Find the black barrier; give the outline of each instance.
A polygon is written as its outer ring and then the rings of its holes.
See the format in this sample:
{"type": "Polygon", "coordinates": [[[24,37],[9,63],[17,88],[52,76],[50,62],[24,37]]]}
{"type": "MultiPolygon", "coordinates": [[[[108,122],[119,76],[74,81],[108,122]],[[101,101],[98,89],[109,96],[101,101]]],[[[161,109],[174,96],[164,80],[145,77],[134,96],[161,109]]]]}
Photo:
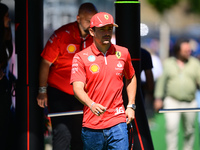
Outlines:
{"type": "MultiPolygon", "coordinates": [[[[116,22],[119,26],[116,30],[116,44],[119,45],[123,46],[128,48],[131,56],[133,65],[136,72],[137,82],[136,104],[135,117],[134,121],[133,122],[134,129],[133,133],[134,137],[134,144],[133,149],[136,150],[154,150],[153,144],[150,132],[147,118],[145,110],[141,91],[140,80],[140,2],[138,1],[115,1],[116,15],[116,22]]],[[[124,99],[127,99],[127,96],[125,88],[123,91],[123,95],[124,99]]],[[[126,106],[127,105],[127,101],[125,101],[124,105],[126,106]]]]}
{"type": "Polygon", "coordinates": [[[16,50],[17,56],[18,74],[18,78],[16,88],[16,128],[17,134],[16,140],[17,144],[15,148],[17,150],[44,150],[44,137],[43,130],[44,126],[43,121],[43,110],[38,107],[36,99],[37,94],[38,90],[38,76],[40,57],[41,50],[43,49],[43,0],[15,0],[15,21],[16,25],[15,34],[16,50]]]}

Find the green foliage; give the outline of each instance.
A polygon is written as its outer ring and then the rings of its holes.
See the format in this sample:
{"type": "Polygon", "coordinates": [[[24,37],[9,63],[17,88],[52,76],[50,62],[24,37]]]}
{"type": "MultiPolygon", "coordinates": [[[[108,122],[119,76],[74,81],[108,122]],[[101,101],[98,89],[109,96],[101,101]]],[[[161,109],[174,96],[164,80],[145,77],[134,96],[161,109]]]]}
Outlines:
{"type": "Polygon", "coordinates": [[[200,0],[188,0],[189,4],[190,4],[190,8],[191,12],[195,12],[194,13],[200,14],[200,0]]]}
{"type": "Polygon", "coordinates": [[[161,14],[163,14],[163,12],[167,9],[171,8],[171,7],[179,2],[179,0],[147,0],[152,6],[153,4],[154,9],[155,7],[157,11],[161,14]]]}

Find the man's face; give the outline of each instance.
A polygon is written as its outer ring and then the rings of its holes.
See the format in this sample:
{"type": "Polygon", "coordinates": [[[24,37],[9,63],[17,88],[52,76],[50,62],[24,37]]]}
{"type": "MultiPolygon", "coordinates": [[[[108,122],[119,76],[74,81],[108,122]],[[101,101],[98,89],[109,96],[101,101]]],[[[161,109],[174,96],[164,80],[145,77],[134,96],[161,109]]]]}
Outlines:
{"type": "Polygon", "coordinates": [[[9,17],[9,16],[8,12],[7,12],[4,17],[4,27],[8,28],[10,24],[10,20],[11,20],[9,17]]]}
{"type": "Polygon", "coordinates": [[[180,49],[180,54],[179,52],[180,57],[187,60],[189,58],[191,54],[191,47],[189,43],[185,42],[181,44],[180,49]]]}
{"type": "Polygon", "coordinates": [[[86,12],[82,14],[81,13],[78,17],[77,15],[77,22],[78,22],[81,29],[79,29],[83,31],[87,34],[89,34],[90,21],[92,17],[95,13],[90,13],[92,12],[88,13],[90,12],[86,12]]]}
{"type": "Polygon", "coordinates": [[[107,25],[106,25],[102,27],[95,27],[95,31],[93,31],[93,35],[92,35],[95,42],[101,45],[110,44],[112,36],[113,30],[113,25],[111,24],[107,25]]]}

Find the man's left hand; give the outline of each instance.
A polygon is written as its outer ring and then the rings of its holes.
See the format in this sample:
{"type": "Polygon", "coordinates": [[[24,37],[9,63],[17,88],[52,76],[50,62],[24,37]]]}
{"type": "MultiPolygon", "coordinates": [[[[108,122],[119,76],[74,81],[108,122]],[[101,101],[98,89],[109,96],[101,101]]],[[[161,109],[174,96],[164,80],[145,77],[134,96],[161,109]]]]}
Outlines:
{"type": "Polygon", "coordinates": [[[135,110],[134,110],[131,108],[127,108],[126,111],[127,124],[129,124],[135,117],[135,110]]]}

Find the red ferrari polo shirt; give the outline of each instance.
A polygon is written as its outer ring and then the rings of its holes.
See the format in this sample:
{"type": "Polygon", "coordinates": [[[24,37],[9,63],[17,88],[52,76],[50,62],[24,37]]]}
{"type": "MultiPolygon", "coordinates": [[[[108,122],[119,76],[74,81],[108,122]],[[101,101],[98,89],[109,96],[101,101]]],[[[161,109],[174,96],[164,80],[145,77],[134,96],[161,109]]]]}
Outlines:
{"type": "Polygon", "coordinates": [[[100,104],[106,107],[107,109],[103,115],[99,116],[94,115],[91,111],[89,107],[85,106],[84,107],[83,123],[83,127],[86,127],[94,129],[104,129],[115,125],[122,122],[126,122],[125,108],[124,108],[122,96],[123,82],[123,75],[128,79],[130,79],[134,76],[135,72],[131,62],[131,58],[127,48],[115,45],[112,44],[106,54],[104,54],[97,49],[94,43],[84,50],[80,52],[75,55],[73,60],[72,67],[71,83],[75,81],[80,81],[85,83],[85,90],[90,98],[95,102],[100,104]]]}
{"type": "Polygon", "coordinates": [[[54,33],[50,38],[47,43],[41,55],[44,59],[49,61],[52,62],[50,69],[48,80],[48,85],[50,86],[58,89],[69,94],[73,95],[73,92],[72,85],[70,85],[70,78],[71,72],[72,60],[75,54],[76,53],[85,48],[91,45],[93,41],[93,38],[89,35],[84,39],[80,37],[80,32],[77,21],[63,26],[54,32],[54,33]]]}

